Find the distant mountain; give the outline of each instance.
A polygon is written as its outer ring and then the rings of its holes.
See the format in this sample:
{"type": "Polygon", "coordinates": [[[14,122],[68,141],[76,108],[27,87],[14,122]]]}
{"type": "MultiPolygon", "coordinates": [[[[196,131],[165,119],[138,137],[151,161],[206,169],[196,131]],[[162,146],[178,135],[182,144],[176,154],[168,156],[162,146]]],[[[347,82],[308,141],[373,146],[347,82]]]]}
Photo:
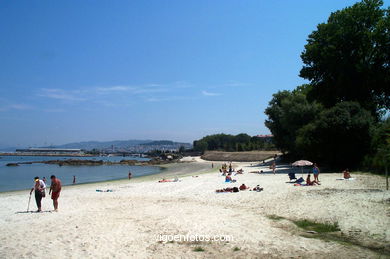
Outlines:
{"type": "Polygon", "coordinates": [[[175,142],[167,140],[117,140],[115,141],[107,141],[103,142],[99,141],[92,141],[71,143],[62,145],[58,145],[50,146],[50,148],[80,149],[87,150],[97,149],[100,150],[111,150],[116,149],[114,150],[131,151],[141,151],[153,149],[159,149],[159,147],[166,149],[178,149],[181,145],[187,148],[191,148],[193,146],[189,143],[183,143],[175,142]]]}
{"type": "Polygon", "coordinates": [[[185,143],[175,142],[167,140],[161,140],[157,141],[153,141],[141,144],[140,145],[168,145],[187,145],[190,143],[185,143]]]}
{"type": "Polygon", "coordinates": [[[153,140],[123,140],[125,141],[120,140],[117,140],[113,141],[94,141],[78,142],[59,145],[49,146],[52,148],[70,148],[68,149],[74,148],[87,150],[98,149],[107,149],[112,148],[113,145],[116,148],[124,148],[128,147],[135,146],[151,142],[153,142],[153,140]]]}

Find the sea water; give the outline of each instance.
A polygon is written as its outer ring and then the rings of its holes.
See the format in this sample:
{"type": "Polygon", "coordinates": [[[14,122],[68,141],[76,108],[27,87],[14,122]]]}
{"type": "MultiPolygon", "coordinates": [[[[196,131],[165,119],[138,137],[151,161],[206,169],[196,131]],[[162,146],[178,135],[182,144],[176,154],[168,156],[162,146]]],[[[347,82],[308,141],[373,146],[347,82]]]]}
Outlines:
{"type": "Polygon", "coordinates": [[[18,166],[5,166],[9,163],[26,162],[41,161],[75,159],[98,160],[117,162],[124,159],[129,160],[148,160],[144,158],[134,157],[119,157],[115,156],[109,157],[63,157],[41,156],[0,156],[0,192],[29,189],[33,187],[33,180],[36,175],[41,178],[46,177],[48,186],[50,183],[50,176],[54,174],[61,180],[63,185],[73,185],[73,176],[76,176],[76,184],[96,182],[112,180],[124,179],[128,178],[129,170],[134,177],[156,174],[160,172],[160,168],[152,166],[139,166],[117,165],[78,166],[63,166],[39,163],[27,164],[22,164],[18,166]]]}

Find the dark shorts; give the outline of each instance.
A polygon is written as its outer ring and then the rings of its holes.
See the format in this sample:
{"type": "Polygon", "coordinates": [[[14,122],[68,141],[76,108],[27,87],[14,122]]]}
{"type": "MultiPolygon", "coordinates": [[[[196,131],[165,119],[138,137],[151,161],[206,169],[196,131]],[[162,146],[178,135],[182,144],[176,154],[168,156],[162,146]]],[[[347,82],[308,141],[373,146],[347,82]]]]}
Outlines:
{"type": "Polygon", "coordinates": [[[51,199],[55,200],[59,198],[60,192],[52,192],[51,197],[51,199]]]}

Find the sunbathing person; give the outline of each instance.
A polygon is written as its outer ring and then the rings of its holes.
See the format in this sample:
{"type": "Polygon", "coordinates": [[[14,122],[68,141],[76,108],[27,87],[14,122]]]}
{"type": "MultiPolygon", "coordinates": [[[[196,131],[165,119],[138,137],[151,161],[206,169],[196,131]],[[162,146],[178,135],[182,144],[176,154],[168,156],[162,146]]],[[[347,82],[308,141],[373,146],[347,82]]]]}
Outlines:
{"type": "Polygon", "coordinates": [[[344,179],[348,179],[351,178],[350,172],[349,172],[348,168],[344,170],[343,173],[343,177],[344,179]]]}
{"type": "Polygon", "coordinates": [[[236,187],[226,187],[228,188],[218,189],[216,191],[217,193],[226,192],[238,192],[238,188],[236,187]]]}
{"type": "Polygon", "coordinates": [[[231,173],[229,173],[225,178],[225,182],[236,182],[236,180],[231,178],[231,173]]]}
{"type": "Polygon", "coordinates": [[[258,185],[251,190],[253,191],[257,191],[258,192],[263,191],[263,188],[258,185]]]}
{"type": "Polygon", "coordinates": [[[308,174],[306,181],[306,185],[310,186],[317,185],[315,184],[319,185],[319,183],[314,180],[315,181],[311,181],[310,176],[311,178],[311,174],[308,174]]]}
{"type": "Polygon", "coordinates": [[[231,176],[229,175],[228,174],[225,178],[225,182],[231,182],[232,180],[231,176]]]}
{"type": "Polygon", "coordinates": [[[217,189],[216,191],[217,193],[226,192],[232,192],[232,188],[231,188],[227,187],[229,188],[217,189]]]}
{"type": "Polygon", "coordinates": [[[157,181],[161,183],[162,182],[179,182],[180,181],[176,175],[174,178],[175,179],[170,180],[172,179],[168,179],[162,178],[164,179],[157,181]]]}
{"type": "Polygon", "coordinates": [[[168,179],[162,178],[164,179],[157,181],[161,183],[162,182],[171,182],[173,181],[168,179]]]}
{"type": "Polygon", "coordinates": [[[236,175],[239,174],[243,174],[243,170],[242,169],[238,169],[240,170],[237,170],[236,175]]]}
{"type": "Polygon", "coordinates": [[[243,190],[250,189],[250,187],[248,187],[244,184],[242,184],[239,188],[239,190],[243,190]]]}

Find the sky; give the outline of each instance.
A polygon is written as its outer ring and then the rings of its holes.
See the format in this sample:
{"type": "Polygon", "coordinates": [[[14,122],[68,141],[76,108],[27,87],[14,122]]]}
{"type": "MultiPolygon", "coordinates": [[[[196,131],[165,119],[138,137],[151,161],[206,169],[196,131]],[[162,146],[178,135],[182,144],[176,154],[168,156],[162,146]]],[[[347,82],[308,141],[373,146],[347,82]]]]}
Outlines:
{"type": "Polygon", "coordinates": [[[215,0],[211,1],[195,0],[181,1],[177,0],[85,1],[19,0],[21,1],[0,1],[0,147],[11,146],[17,147],[53,145],[92,140],[102,141],[140,139],[171,140],[183,142],[191,142],[204,136],[219,133],[233,134],[246,133],[250,135],[270,134],[264,123],[266,119],[265,110],[274,93],[281,90],[290,90],[306,82],[298,76],[302,65],[300,57],[308,36],[318,24],[326,21],[330,13],[351,5],[357,1],[341,0],[313,1],[309,0],[288,1],[284,0],[215,0]]]}

